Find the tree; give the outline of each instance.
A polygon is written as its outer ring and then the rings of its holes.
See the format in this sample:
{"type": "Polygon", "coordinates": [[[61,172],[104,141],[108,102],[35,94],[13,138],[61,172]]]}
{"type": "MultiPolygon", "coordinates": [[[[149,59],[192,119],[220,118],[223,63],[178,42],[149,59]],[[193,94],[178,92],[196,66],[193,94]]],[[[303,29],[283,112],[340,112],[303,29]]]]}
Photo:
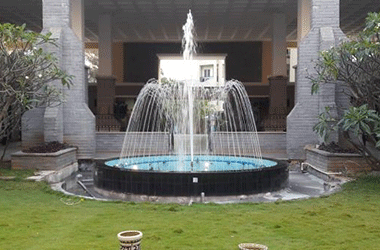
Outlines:
{"type": "MultiPolygon", "coordinates": [[[[370,143],[375,148],[380,149],[380,41],[380,13],[369,13],[366,19],[364,30],[355,37],[350,40],[345,41],[339,45],[328,50],[321,52],[319,58],[315,64],[316,74],[310,76],[312,83],[312,94],[317,93],[321,84],[325,82],[335,82],[346,86],[346,94],[349,96],[352,107],[345,111],[343,116],[340,120],[336,120],[336,126],[340,128],[350,143],[370,161],[373,166],[380,166],[380,158],[375,156],[380,154],[379,150],[369,150],[370,143]]],[[[321,136],[327,135],[331,127],[328,127],[324,118],[328,117],[328,113],[324,112],[319,117],[319,122],[313,129],[321,136]]]]}
{"type": "Polygon", "coordinates": [[[25,25],[19,26],[10,23],[0,24],[0,138],[9,138],[12,133],[18,129],[22,115],[28,110],[38,107],[45,107],[53,105],[58,105],[63,99],[63,95],[60,90],[53,85],[48,83],[54,80],[59,80],[65,86],[69,87],[72,82],[72,76],[68,75],[58,67],[57,59],[50,53],[43,51],[42,46],[49,45],[57,46],[51,37],[51,33],[42,34],[26,30],[25,25]]]}
{"type": "Polygon", "coordinates": [[[369,108],[380,112],[380,13],[368,13],[364,30],[356,37],[349,41],[345,41],[338,46],[321,52],[319,58],[316,62],[316,68],[317,74],[311,77],[312,83],[312,93],[318,92],[320,84],[324,82],[334,82],[338,81],[347,86],[349,91],[347,93],[350,97],[352,105],[357,107],[367,103],[369,108]]]}

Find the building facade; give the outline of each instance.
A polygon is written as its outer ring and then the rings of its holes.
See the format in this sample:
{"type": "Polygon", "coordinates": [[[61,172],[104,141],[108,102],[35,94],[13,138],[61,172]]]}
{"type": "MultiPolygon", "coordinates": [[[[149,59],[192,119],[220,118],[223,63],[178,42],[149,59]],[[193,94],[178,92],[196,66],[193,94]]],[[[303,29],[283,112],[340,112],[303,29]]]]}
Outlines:
{"type": "MultiPolygon", "coordinates": [[[[264,130],[286,130],[286,148],[289,159],[300,159],[304,158],[303,147],[307,144],[318,143],[318,137],[312,130],[318,115],[326,106],[330,106],[338,113],[337,106],[347,106],[348,102],[338,85],[324,85],[319,95],[311,95],[311,84],[307,74],[313,73],[313,60],[317,59],[319,51],[335,46],[349,35],[361,30],[364,19],[368,12],[380,11],[380,3],[374,0],[360,1],[323,0],[241,1],[154,1],[94,0],[34,0],[17,2],[19,15],[11,15],[12,3],[5,4],[0,12],[0,21],[26,23],[39,32],[51,32],[57,40],[58,47],[45,48],[57,56],[60,66],[74,77],[74,88],[63,89],[67,101],[59,107],[33,110],[25,114],[22,123],[22,143],[24,147],[46,141],[59,141],[78,146],[79,158],[93,158],[96,151],[96,129],[111,128],[119,129],[120,124],[112,118],[116,102],[123,102],[130,109],[139,91],[150,77],[159,78],[159,54],[180,54],[182,33],[181,28],[187,12],[191,8],[196,24],[200,53],[225,55],[225,74],[217,77],[243,81],[253,106],[259,109],[264,130]],[[99,60],[96,84],[87,82],[84,61],[85,48],[98,50],[99,60]],[[270,124],[272,117],[285,121],[276,127],[270,124]],[[297,66],[293,77],[294,54],[295,50],[297,54],[297,66]],[[30,14],[22,15],[27,9],[30,14]],[[104,127],[99,125],[106,120],[104,127]]],[[[222,72],[219,64],[203,65],[201,75],[205,77],[217,76],[215,72],[222,72]]]]}

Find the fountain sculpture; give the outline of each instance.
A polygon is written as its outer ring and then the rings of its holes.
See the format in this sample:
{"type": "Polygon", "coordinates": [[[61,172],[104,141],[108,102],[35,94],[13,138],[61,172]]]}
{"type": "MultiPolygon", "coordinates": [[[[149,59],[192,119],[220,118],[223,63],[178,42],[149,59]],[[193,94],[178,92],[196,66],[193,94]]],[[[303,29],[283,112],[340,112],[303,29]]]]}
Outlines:
{"type": "MultiPolygon", "coordinates": [[[[192,79],[180,81],[170,81],[166,83],[161,83],[156,80],[150,80],[141,91],[138,97],[129,121],[121,154],[119,159],[111,160],[97,166],[95,173],[95,184],[98,190],[136,194],[170,196],[189,196],[198,195],[202,192],[210,196],[248,194],[276,190],[284,187],[288,178],[287,167],[275,161],[262,158],[254,117],[248,96],[243,86],[239,81],[233,80],[217,84],[213,87],[203,87],[201,82],[192,79]]],[[[190,11],[185,26],[184,24],[183,53],[184,60],[191,60],[195,51],[194,30],[192,15],[190,11]]]]}

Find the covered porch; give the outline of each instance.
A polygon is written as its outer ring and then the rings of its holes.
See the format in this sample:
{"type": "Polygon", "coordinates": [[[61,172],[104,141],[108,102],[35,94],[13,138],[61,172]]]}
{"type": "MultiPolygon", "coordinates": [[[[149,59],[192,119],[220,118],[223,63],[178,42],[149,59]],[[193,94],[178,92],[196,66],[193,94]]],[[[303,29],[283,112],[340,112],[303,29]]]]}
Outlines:
{"type": "MultiPolygon", "coordinates": [[[[87,104],[92,114],[85,111],[87,126],[77,126],[78,132],[65,132],[66,121],[56,120],[62,123],[63,140],[74,142],[80,140],[78,136],[85,130],[91,140],[95,142],[95,131],[121,131],[127,122],[128,115],[140,90],[150,78],[159,78],[159,59],[156,54],[164,53],[179,54],[181,50],[182,29],[187,13],[191,8],[194,17],[200,53],[226,54],[226,79],[236,79],[242,81],[248,93],[252,106],[258,115],[258,128],[263,131],[287,131],[286,143],[289,158],[302,158],[303,145],[318,141],[311,129],[318,113],[325,105],[320,97],[310,96],[310,84],[307,79],[306,68],[309,72],[313,70],[311,61],[317,57],[319,51],[333,46],[346,36],[354,35],[362,29],[367,12],[376,12],[380,10],[380,3],[376,0],[351,1],[327,0],[265,0],[261,1],[239,0],[211,0],[203,1],[175,0],[171,1],[77,0],[17,0],[3,3],[0,12],[0,22],[26,23],[28,28],[40,32],[52,32],[62,42],[61,61],[68,70],[76,71],[75,86],[79,86],[75,95],[75,99],[87,104]],[[85,79],[84,58],[85,51],[96,52],[99,58],[95,81],[89,82],[85,79]],[[126,115],[122,123],[115,118],[115,103],[123,103],[127,106],[126,115]],[[73,53],[72,45],[78,46],[80,53],[73,53]],[[74,59],[81,63],[75,65],[69,65],[74,59]]],[[[35,122],[36,129],[23,130],[25,145],[42,139],[34,133],[45,134],[43,130],[37,129],[40,123],[35,122]]],[[[80,157],[91,157],[95,149],[79,151],[80,157]]],[[[68,105],[67,109],[78,109],[82,104],[68,105]]],[[[341,99],[337,93],[329,102],[341,99]]],[[[44,120],[42,112],[39,117],[44,120]]]]}

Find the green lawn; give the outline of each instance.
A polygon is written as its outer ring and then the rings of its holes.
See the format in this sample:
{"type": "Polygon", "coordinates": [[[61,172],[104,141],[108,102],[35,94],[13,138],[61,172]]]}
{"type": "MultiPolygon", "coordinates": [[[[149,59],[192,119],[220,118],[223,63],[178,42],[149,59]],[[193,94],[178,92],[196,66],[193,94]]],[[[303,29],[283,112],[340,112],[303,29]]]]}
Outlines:
{"type": "MultiPolygon", "coordinates": [[[[142,250],[155,249],[238,249],[237,244],[244,242],[253,242],[267,245],[270,250],[285,249],[379,249],[380,243],[380,177],[365,177],[345,185],[343,191],[327,197],[296,201],[261,204],[232,204],[228,205],[200,204],[185,206],[174,204],[161,204],[93,201],[66,197],[49,189],[46,184],[24,181],[18,178],[14,181],[0,181],[0,249],[71,249],[118,249],[117,232],[129,229],[141,230],[143,233],[142,250]]],[[[13,172],[5,173],[0,169],[2,175],[15,173],[13,172]]],[[[15,174],[23,176],[22,171],[15,174]]]]}

